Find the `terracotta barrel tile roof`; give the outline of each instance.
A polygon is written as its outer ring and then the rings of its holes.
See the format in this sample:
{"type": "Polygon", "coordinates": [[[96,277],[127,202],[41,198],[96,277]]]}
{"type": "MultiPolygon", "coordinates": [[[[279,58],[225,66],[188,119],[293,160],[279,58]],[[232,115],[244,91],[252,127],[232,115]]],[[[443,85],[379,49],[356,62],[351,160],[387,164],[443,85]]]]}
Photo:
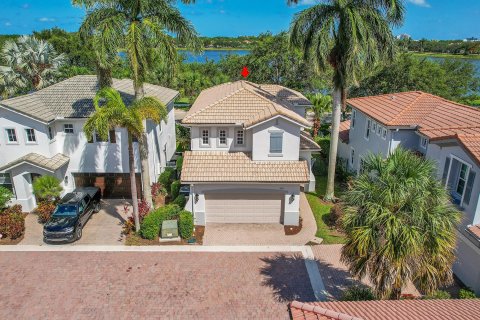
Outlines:
{"type": "Polygon", "coordinates": [[[304,131],[301,131],[300,142],[300,150],[309,151],[319,151],[322,149],[321,148],[314,140],[312,136],[308,133],[304,131]]]}
{"type": "Polygon", "coordinates": [[[249,154],[241,152],[235,152],[197,151],[186,151],[184,157],[181,178],[182,183],[209,182],[244,182],[267,183],[304,183],[309,181],[309,171],[306,161],[252,161],[249,154]]]}
{"type": "Polygon", "coordinates": [[[1,167],[0,168],[0,172],[4,171],[11,168],[23,163],[31,164],[51,172],[54,172],[59,169],[65,165],[69,162],[70,158],[62,154],[57,154],[51,158],[46,157],[42,155],[35,153],[30,153],[25,155],[1,167]]]}
{"type": "Polygon", "coordinates": [[[262,88],[266,85],[259,85],[246,81],[241,80],[236,82],[222,84],[202,91],[181,123],[188,124],[233,124],[242,125],[248,127],[269,119],[275,116],[281,115],[299,123],[304,126],[309,127],[310,123],[304,118],[298,114],[293,110],[295,103],[300,102],[306,105],[308,100],[300,94],[292,90],[279,86],[267,87],[268,91],[262,88]]]}
{"type": "Polygon", "coordinates": [[[340,123],[339,135],[339,139],[345,143],[349,144],[349,140],[350,122],[351,124],[350,120],[347,120],[340,123]]]}
{"type": "Polygon", "coordinates": [[[480,299],[454,299],[440,300],[401,300],[365,301],[343,302],[321,302],[307,303],[311,308],[306,307],[304,303],[292,302],[290,305],[291,315],[294,320],[307,319],[346,319],[383,320],[402,320],[406,319],[413,320],[423,320],[427,319],[444,320],[460,319],[465,320],[476,320],[480,318],[480,299]],[[323,318],[326,314],[326,310],[330,311],[327,318],[323,318]],[[314,307],[320,307],[319,312],[314,307]]]}
{"type": "Polygon", "coordinates": [[[478,225],[472,225],[467,228],[468,231],[474,236],[478,239],[480,240],[480,224],[478,225]]]}

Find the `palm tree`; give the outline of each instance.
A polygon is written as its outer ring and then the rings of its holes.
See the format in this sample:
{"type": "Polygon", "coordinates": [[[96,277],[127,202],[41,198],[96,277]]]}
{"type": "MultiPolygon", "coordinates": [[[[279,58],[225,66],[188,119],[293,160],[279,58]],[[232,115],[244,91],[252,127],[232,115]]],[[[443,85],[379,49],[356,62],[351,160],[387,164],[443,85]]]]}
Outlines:
{"type": "MultiPolygon", "coordinates": [[[[73,5],[84,6],[87,10],[87,15],[81,26],[80,31],[83,37],[92,36],[98,40],[93,42],[100,60],[98,69],[107,74],[109,53],[121,49],[125,49],[130,62],[136,99],[141,99],[145,96],[144,83],[148,72],[151,68],[155,55],[161,56],[170,67],[168,71],[174,73],[178,60],[174,40],[170,34],[175,34],[179,43],[196,50],[201,46],[196,32],[191,23],[183,17],[178,9],[172,6],[173,0],[126,0],[122,1],[104,0],[73,0],[73,5]]],[[[151,189],[148,161],[145,150],[148,150],[146,131],[138,140],[143,151],[141,155],[143,188],[146,201],[152,206],[151,189]]],[[[183,0],[184,3],[193,3],[193,0],[183,0]]]]}
{"type": "Polygon", "coordinates": [[[313,112],[313,137],[317,137],[321,124],[321,120],[325,113],[331,111],[332,107],[332,100],[331,96],[318,93],[313,95],[309,96],[309,100],[311,101],[312,105],[311,111],[313,112]]]}
{"type": "Polygon", "coordinates": [[[1,85],[4,91],[4,95],[8,96],[20,89],[33,89],[38,90],[53,83],[59,74],[59,68],[65,64],[66,58],[64,54],[58,55],[51,44],[42,40],[39,40],[34,37],[28,36],[22,36],[14,41],[10,40],[5,43],[0,56],[7,66],[0,66],[0,78],[3,78],[1,85]]]}
{"type": "Polygon", "coordinates": [[[317,72],[331,67],[333,71],[333,115],[327,186],[325,199],[330,200],[334,198],[334,180],[341,109],[345,102],[346,90],[351,83],[356,83],[361,71],[370,68],[378,62],[388,58],[393,58],[394,39],[389,26],[401,23],[403,16],[403,0],[326,0],[321,3],[304,10],[295,15],[290,30],[290,39],[291,45],[300,47],[306,59],[312,61],[317,72]]]}
{"type": "Polygon", "coordinates": [[[148,119],[158,123],[162,120],[166,119],[167,113],[165,106],[157,99],[150,97],[146,97],[139,100],[135,100],[132,106],[127,107],[124,103],[119,92],[111,88],[104,88],[99,91],[94,99],[95,112],[86,122],[84,126],[85,136],[90,137],[96,132],[102,139],[107,140],[109,131],[117,127],[123,128],[127,129],[128,139],[129,165],[132,199],[136,231],[140,229],[138,210],[138,194],[136,186],[135,163],[134,164],[133,138],[139,138],[143,135],[144,129],[143,123],[144,119],[148,119]]]}
{"type": "Polygon", "coordinates": [[[372,282],[376,295],[381,298],[400,299],[401,290],[408,281],[412,281],[420,290],[428,294],[434,291],[441,285],[449,282],[452,277],[451,267],[454,260],[454,253],[456,241],[456,226],[460,219],[460,214],[451,203],[447,192],[436,177],[436,164],[432,161],[421,158],[409,151],[398,148],[386,159],[379,155],[370,155],[362,165],[362,173],[353,182],[351,189],[344,194],[345,210],[343,224],[347,240],[342,250],[342,261],[347,264],[351,273],[358,278],[368,277],[372,282]]]}

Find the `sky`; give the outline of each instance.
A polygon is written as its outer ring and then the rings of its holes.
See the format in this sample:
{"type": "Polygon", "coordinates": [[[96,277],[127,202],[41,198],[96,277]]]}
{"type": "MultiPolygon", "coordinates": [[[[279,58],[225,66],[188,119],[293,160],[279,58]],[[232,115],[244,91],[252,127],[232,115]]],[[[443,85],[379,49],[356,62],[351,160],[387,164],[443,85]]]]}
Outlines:
{"type": "MultiPolygon", "coordinates": [[[[177,4],[183,15],[192,22],[198,32],[203,36],[227,36],[256,35],[268,31],[275,33],[288,29],[291,20],[294,14],[322,0],[301,0],[299,5],[287,6],[286,0],[197,0],[195,5],[177,4]]],[[[411,35],[415,39],[463,39],[469,37],[475,37],[480,38],[480,0],[405,0],[407,9],[406,19],[403,26],[394,30],[395,35],[403,33],[411,35]]],[[[53,27],[59,27],[68,31],[77,31],[84,16],[84,10],[72,6],[70,0],[0,0],[0,34],[25,34],[53,27]]]]}

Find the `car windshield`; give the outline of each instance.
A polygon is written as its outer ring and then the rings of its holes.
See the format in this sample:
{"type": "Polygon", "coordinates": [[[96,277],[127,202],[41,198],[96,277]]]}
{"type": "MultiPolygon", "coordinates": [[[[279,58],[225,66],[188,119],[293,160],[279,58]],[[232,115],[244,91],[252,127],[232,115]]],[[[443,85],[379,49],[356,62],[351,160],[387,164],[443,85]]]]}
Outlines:
{"type": "Polygon", "coordinates": [[[61,205],[57,206],[53,214],[53,216],[57,217],[70,216],[75,216],[77,213],[77,209],[75,205],[61,205]]]}

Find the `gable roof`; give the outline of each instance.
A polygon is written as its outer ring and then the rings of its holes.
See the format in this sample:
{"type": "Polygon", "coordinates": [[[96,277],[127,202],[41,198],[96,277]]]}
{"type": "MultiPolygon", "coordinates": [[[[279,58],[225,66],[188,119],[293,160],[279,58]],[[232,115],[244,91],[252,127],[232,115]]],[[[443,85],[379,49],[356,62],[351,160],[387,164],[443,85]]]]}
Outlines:
{"type": "Polygon", "coordinates": [[[343,142],[348,144],[349,143],[349,139],[350,123],[351,123],[350,120],[347,120],[340,123],[339,132],[339,139],[343,142]]]}
{"type": "MultiPolygon", "coordinates": [[[[99,88],[96,76],[88,75],[83,75],[70,78],[53,85],[32,93],[17,97],[0,101],[0,105],[7,109],[26,115],[42,122],[47,123],[57,118],[87,118],[94,112],[93,99],[99,88]]],[[[145,84],[145,95],[155,97],[165,104],[170,103],[178,95],[177,91],[159,86],[149,84],[145,84]]],[[[126,79],[113,79],[113,88],[119,91],[127,105],[134,100],[134,92],[132,80],[126,79]]]]}
{"type": "Polygon", "coordinates": [[[308,132],[302,131],[301,130],[300,141],[300,150],[303,151],[321,151],[321,147],[316,143],[314,139],[308,132]]]}
{"type": "Polygon", "coordinates": [[[24,163],[30,164],[41,168],[52,173],[56,171],[65,165],[69,162],[70,158],[64,155],[59,153],[50,158],[44,156],[40,154],[34,153],[30,153],[0,167],[0,172],[4,172],[6,170],[24,163]]]}
{"type": "Polygon", "coordinates": [[[449,139],[457,139],[462,146],[480,163],[480,108],[471,107],[447,100],[437,96],[419,91],[413,91],[411,92],[406,92],[367,97],[348,99],[347,103],[372,118],[386,126],[403,126],[418,130],[419,133],[434,141],[449,139]]]}
{"type": "Polygon", "coordinates": [[[307,105],[308,101],[304,96],[297,92],[281,86],[275,85],[259,85],[243,80],[231,82],[215,86],[202,91],[182,121],[185,124],[234,124],[249,127],[274,117],[277,116],[283,116],[306,127],[310,127],[310,123],[306,119],[295,112],[293,108],[297,105],[307,105]]]}
{"type": "Polygon", "coordinates": [[[392,300],[370,301],[334,302],[315,302],[311,303],[291,302],[290,309],[293,320],[307,319],[336,320],[383,320],[387,319],[392,320],[401,320],[405,319],[414,320],[423,320],[427,319],[444,320],[458,319],[467,320],[479,319],[480,299],[440,299],[436,300],[392,300]]]}

